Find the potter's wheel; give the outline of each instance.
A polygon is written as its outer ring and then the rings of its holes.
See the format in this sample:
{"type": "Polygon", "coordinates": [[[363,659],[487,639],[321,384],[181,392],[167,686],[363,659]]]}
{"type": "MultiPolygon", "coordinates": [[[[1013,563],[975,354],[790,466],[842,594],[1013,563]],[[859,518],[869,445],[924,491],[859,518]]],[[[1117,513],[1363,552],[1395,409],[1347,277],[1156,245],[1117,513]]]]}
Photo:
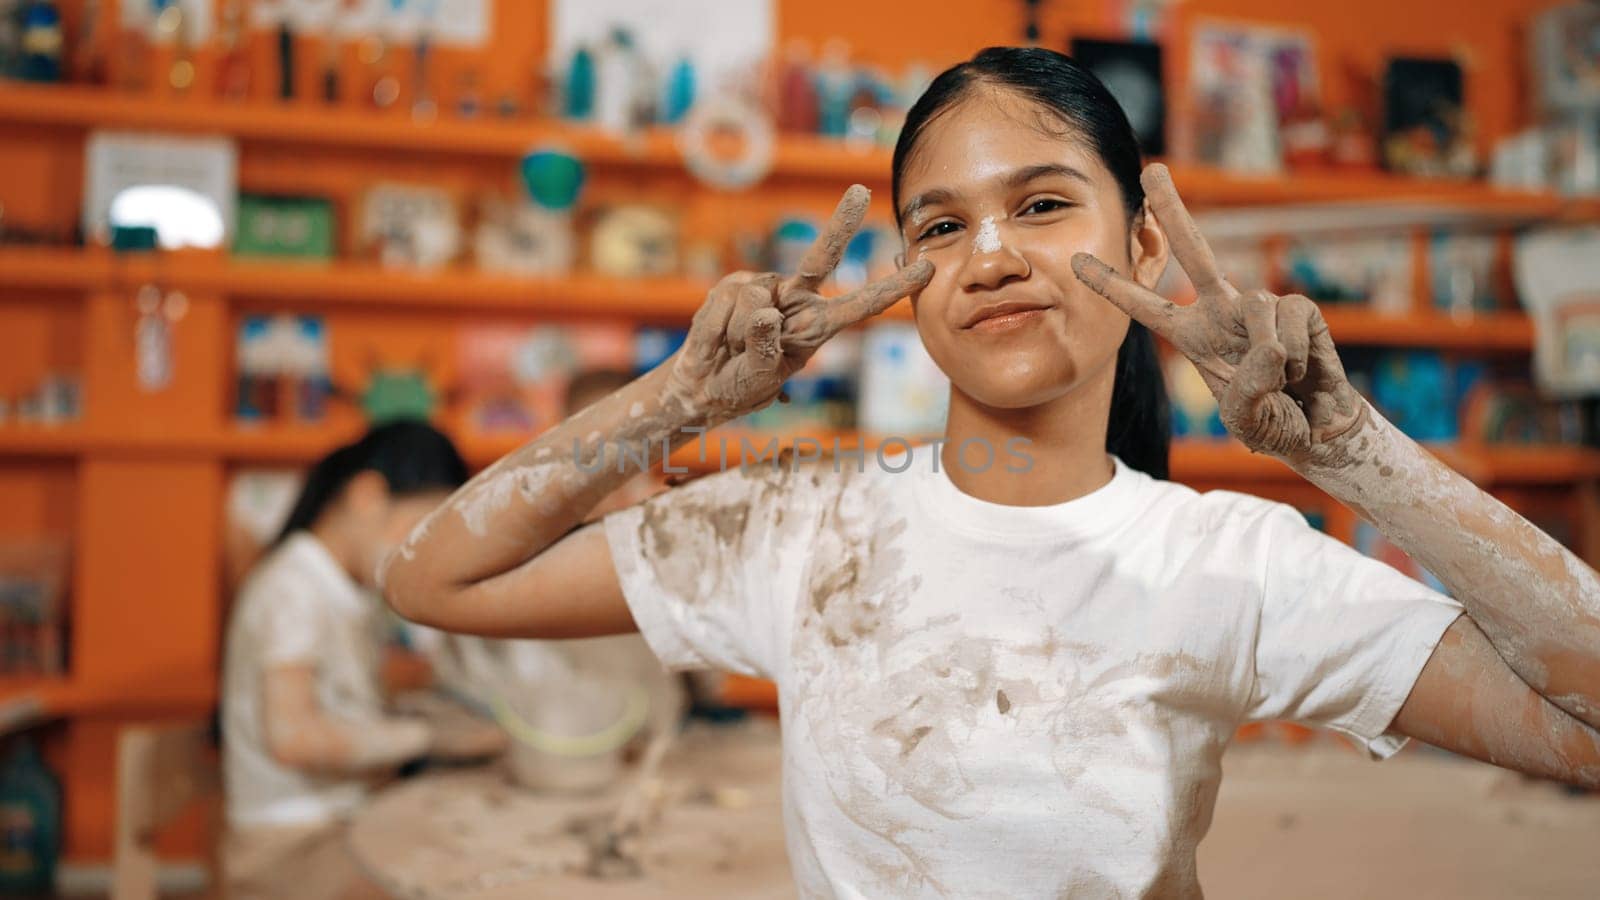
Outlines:
{"type": "Polygon", "coordinates": [[[660,817],[622,847],[624,861],[596,859],[598,827],[617,810],[631,777],[598,795],[569,796],[533,792],[517,786],[501,766],[429,774],[401,782],[379,793],[356,817],[349,832],[350,850],[372,879],[397,896],[419,900],[492,900],[551,897],[636,898],[696,897],[793,898],[795,894],[783,844],[780,788],[780,748],[776,724],[755,720],[735,727],[698,725],[685,732],[664,761],[659,781],[660,817]]]}

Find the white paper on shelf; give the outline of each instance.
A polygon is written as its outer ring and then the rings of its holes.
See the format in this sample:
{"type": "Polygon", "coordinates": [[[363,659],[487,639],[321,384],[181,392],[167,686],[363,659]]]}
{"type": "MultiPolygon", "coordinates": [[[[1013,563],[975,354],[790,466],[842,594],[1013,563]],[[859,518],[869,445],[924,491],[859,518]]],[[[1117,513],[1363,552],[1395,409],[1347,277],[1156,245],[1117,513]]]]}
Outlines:
{"type": "Polygon", "coordinates": [[[1592,395],[1600,391],[1600,227],[1553,227],[1533,230],[1519,236],[1514,244],[1513,272],[1517,294],[1532,317],[1536,328],[1534,376],[1542,389],[1563,396],[1592,395]]]}
{"type": "MultiPolygon", "coordinates": [[[[182,10],[184,39],[191,47],[211,40],[214,26],[214,20],[211,0],[178,0],[175,4],[182,10]]],[[[154,33],[158,4],[150,1],[127,0],[118,4],[121,24],[124,28],[154,33]]]]}
{"type": "Polygon", "coordinates": [[[256,27],[275,28],[286,19],[293,28],[305,32],[333,32],[346,39],[375,36],[398,42],[414,42],[426,27],[431,39],[442,45],[465,47],[483,47],[488,41],[492,14],[492,0],[356,0],[352,3],[341,0],[259,0],[252,7],[252,16],[256,27]]]}
{"type": "Polygon", "coordinates": [[[561,72],[579,45],[596,46],[617,26],[628,28],[640,49],[658,73],[664,73],[686,55],[694,65],[700,91],[708,94],[741,79],[770,55],[774,37],[774,13],[772,0],[555,0],[550,4],[551,28],[550,64],[561,72]]]}
{"type": "Polygon", "coordinates": [[[235,227],[237,185],[237,146],[230,138],[138,132],[93,131],[86,144],[83,222],[86,232],[98,240],[105,240],[109,231],[109,215],[113,202],[125,189],[155,185],[185,189],[213,203],[224,227],[224,245],[231,240],[235,227]]]}

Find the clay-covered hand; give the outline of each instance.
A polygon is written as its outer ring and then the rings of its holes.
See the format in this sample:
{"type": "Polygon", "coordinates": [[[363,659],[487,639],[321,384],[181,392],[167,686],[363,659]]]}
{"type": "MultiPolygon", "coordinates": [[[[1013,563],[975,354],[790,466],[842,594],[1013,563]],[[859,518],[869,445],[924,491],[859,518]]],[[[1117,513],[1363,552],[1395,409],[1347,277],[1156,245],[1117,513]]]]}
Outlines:
{"type": "Polygon", "coordinates": [[[1366,403],[1349,383],[1322,316],[1315,304],[1300,295],[1278,296],[1261,289],[1241,294],[1219,273],[1213,254],[1180,200],[1165,165],[1151,164],[1141,175],[1149,206],[1164,229],[1173,252],[1197,291],[1195,303],[1179,306],[1124,277],[1090,254],[1077,253],[1072,263],[1079,278],[1134,319],[1173,344],[1193,362],[1218,402],[1223,424],[1249,448],[1294,461],[1351,429],[1359,420],[1366,403]]]}
{"type": "Polygon", "coordinates": [[[782,384],[801,368],[822,343],[847,327],[882,312],[900,298],[923,288],[933,275],[933,264],[923,260],[844,296],[828,299],[817,293],[862,223],[871,196],[866,188],[856,184],[846,191],[825,230],[801,261],[797,274],[784,280],[774,273],[735,273],[720,280],[695,315],[684,345],[669,362],[668,392],[714,424],[763,408],[778,397],[782,384]]]}

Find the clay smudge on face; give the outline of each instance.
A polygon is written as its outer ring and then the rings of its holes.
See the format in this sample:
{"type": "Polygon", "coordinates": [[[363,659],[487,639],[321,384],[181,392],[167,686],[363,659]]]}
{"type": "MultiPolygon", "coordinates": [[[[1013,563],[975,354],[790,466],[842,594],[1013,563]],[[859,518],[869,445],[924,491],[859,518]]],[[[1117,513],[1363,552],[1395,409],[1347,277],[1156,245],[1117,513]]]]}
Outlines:
{"type": "Polygon", "coordinates": [[[630,406],[629,415],[632,418],[638,418],[644,414],[644,406],[642,402],[636,401],[630,406]]]}
{"type": "Polygon", "coordinates": [[[930,218],[931,212],[922,198],[918,197],[909,202],[904,210],[903,217],[910,222],[913,228],[920,229],[925,222],[930,218]]]}
{"type": "Polygon", "coordinates": [[[972,255],[997,253],[1002,247],[995,216],[984,216],[980,221],[978,229],[974,237],[972,248],[972,255]]]}

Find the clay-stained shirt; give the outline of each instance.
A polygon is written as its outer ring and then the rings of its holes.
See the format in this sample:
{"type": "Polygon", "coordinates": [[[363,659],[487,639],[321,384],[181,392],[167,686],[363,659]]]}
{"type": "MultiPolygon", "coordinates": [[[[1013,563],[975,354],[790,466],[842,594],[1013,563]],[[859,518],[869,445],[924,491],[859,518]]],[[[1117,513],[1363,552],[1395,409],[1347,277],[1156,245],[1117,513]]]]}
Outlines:
{"type": "Polygon", "coordinates": [[[385,632],[381,601],[357,584],[314,536],[304,530],[290,536],[258,565],[242,587],[230,619],[226,644],[221,696],[227,819],[235,827],[296,825],[328,822],[353,813],[369,794],[369,778],[308,772],[280,763],[268,749],[264,717],[264,678],[271,668],[289,665],[315,665],[317,703],[327,715],[354,725],[384,716],[380,671],[385,632]]]}
{"type": "Polygon", "coordinates": [[[623,591],[644,637],[669,668],[717,667],[776,681],[782,714],[785,827],[797,887],[807,897],[1162,897],[1199,895],[1194,853],[1211,820],[1223,751],[1242,722],[1283,719],[1342,731],[1380,759],[1400,749],[1390,724],[1460,605],[1314,529],[1291,507],[1232,492],[1199,493],[1116,464],[1112,480],[1088,495],[1057,505],[1018,507],[985,502],[959,491],[929,448],[919,448],[891,471],[870,458],[718,472],[605,518],[605,531],[623,591]]]}

